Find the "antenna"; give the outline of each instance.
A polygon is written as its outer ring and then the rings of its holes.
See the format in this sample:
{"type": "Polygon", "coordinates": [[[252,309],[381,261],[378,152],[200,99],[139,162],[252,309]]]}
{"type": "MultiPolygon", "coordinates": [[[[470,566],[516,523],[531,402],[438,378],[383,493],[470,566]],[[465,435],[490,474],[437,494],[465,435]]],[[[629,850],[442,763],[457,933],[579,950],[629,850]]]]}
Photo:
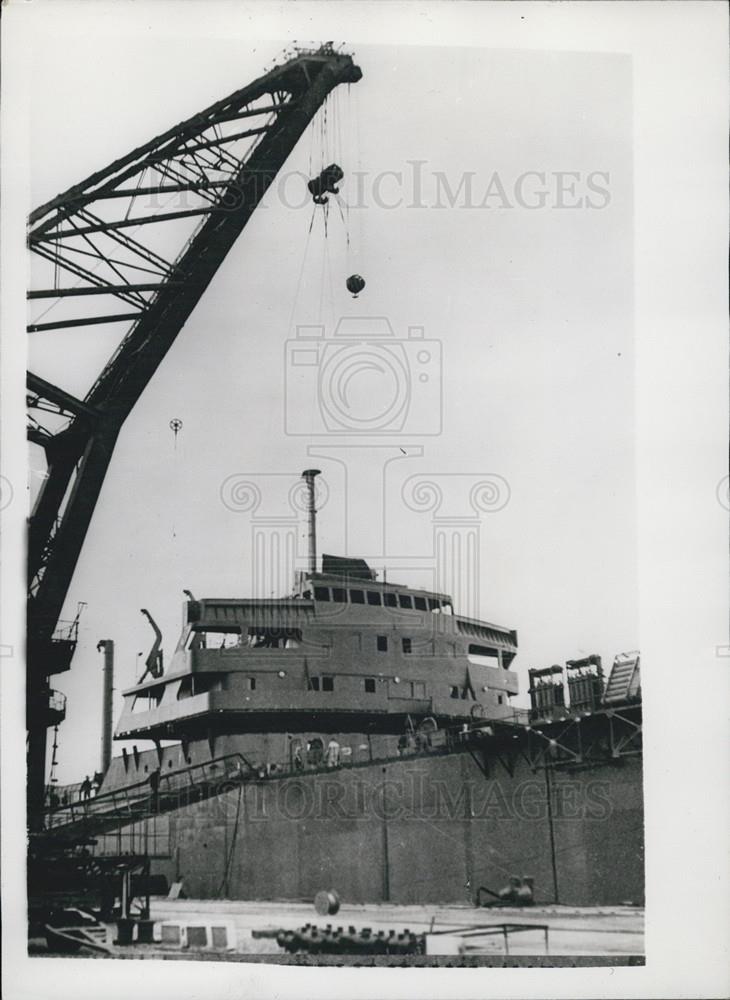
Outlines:
{"type": "Polygon", "coordinates": [[[316,573],[317,558],[316,543],[316,518],[315,495],[315,487],[314,483],[315,477],[321,474],[320,470],[316,469],[309,469],[302,472],[302,477],[305,481],[307,486],[308,542],[308,572],[312,574],[316,573]]]}

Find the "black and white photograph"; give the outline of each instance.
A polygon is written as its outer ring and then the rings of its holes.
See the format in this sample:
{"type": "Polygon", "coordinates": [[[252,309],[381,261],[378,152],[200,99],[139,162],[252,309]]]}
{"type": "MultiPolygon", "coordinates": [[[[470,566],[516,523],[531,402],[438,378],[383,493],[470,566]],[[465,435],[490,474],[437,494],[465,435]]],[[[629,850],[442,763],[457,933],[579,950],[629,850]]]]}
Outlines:
{"type": "Polygon", "coordinates": [[[170,2],[90,3],[9,3],[3,10],[3,435],[0,509],[3,522],[3,910],[14,967],[8,997],[45,997],[54,978],[63,996],[330,996],[727,996],[727,749],[728,675],[727,14],[722,4],[170,2]]]}

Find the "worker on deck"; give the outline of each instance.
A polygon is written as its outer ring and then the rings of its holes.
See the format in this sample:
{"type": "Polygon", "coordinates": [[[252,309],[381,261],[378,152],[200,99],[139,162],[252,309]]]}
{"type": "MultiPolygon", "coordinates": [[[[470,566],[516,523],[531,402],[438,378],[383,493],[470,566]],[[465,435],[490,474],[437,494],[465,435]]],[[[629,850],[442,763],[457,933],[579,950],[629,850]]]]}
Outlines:
{"type": "Polygon", "coordinates": [[[332,768],[339,766],[340,754],[340,746],[334,736],[330,740],[327,747],[326,762],[327,767],[332,768]]]}
{"type": "Polygon", "coordinates": [[[88,775],[86,775],[84,780],[81,784],[80,789],[81,795],[84,802],[85,803],[89,801],[91,796],[91,791],[92,787],[90,779],[88,775]]]}
{"type": "Polygon", "coordinates": [[[149,774],[149,782],[151,797],[151,803],[153,811],[157,812],[159,808],[159,794],[160,770],[158,766],[149,774]]]}

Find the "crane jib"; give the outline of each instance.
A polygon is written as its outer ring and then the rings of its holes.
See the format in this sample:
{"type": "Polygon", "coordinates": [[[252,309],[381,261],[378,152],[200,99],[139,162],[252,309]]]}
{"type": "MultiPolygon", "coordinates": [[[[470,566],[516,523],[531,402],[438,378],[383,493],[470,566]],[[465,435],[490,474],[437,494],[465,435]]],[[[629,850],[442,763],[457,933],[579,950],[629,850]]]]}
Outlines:
{"type": "MultiPolygon", "coordinates": [[[[351,58],[326,45],[315,51],[301,52],[248,85],[129,153],[35,210],[30,217],[29,246],[40,257],[85,283],[91,304],[108,293],[135,307],[136,313],[103,311],[97,322],[134,322],[83,402],[47,383],[49,400],[43,396],[43,381],[29,375],[31,405],[47,403],[63,414],[70,410],[70,422],[60,434],[47,432],[31,419],[30,437],[44,446],[49,468],[29,522],[28,668],[29,806],[32,826],[43,806],[48,678],[53,672],[53,637],[121,427],[282,166],[331,91],[343,82],[357,82],[362,74],[351,58]],[[143,241],[144,225],[160,225],[197,214],[202,221],[175,261],[168,260],[143,241]],[[184,210],[138,217],[130,213],[134,198],[144,189],[153,197],[170,187],[199,196],[204,204],[184,210]],[[126,196],[132,199],[126,217],[108,219],[92,210],[97,202],[123,207],[126,196]],[[109,249],[103,252],[87,241],[90,232],[108,239],[109,249]],[[262,124],[235,130],[236,121],[259,117],[262,124]],[[242,155],[235,155],[236,144],[251,143],[242,155]],[[99,263],[108,268],[108,279],[99,278],[99,263]],[[96,266],[86,266],[87,257],[96,258],[96,266]],[[138,277],[124,281],[132,268],[138,277]]],[[[32,298],[73,301],[76,289],[60,290],[54,280],[54,289],[38,290],[32,298]]],[[[95,322],[88,317],[32,325],[31,330],[61,329],[95,322]]]]}

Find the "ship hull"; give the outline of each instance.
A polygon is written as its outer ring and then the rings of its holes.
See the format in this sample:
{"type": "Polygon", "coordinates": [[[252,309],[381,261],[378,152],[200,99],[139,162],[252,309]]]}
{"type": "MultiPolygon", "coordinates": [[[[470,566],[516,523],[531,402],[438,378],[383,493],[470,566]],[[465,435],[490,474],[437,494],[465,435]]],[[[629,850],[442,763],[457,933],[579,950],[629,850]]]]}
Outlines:
{"type": "Polygon", "coordinates": [[[581,765],[537,767],[524,753],[463,748],[439,754],[414,755],[331,769],[243,782],[202,801],[180,807],[99,838],[97,850],[149,851],[155,871],[183,884],[188,897],[244,899],[310,899],[320,890],[333,888],[349,903],[474,903],[481,886],[498,892],[513,876],[535,878],[535,902],[586,905],[644,904],[644,855],[641,754],[581,765]]]}

